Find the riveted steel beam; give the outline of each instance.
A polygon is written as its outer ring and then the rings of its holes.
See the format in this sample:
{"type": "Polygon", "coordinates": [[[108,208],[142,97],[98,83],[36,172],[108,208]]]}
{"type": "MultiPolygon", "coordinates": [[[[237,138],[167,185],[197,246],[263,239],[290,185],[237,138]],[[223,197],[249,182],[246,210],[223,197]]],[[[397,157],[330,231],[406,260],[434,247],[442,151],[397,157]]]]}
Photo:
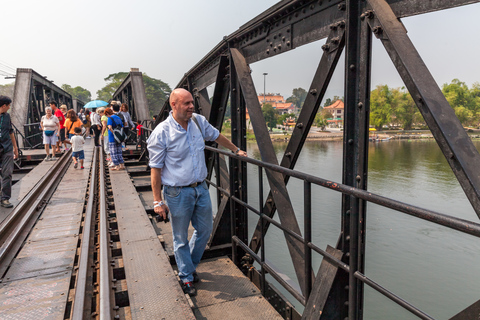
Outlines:
{"type": "MultiPolygon", "coordinates": [[[[318,110],[341,54],[345,43],[345,21],[340,21],[331,25],[331,31],[326,43],[323,47],[324,51],[309,90],[291,137],[281,161],[281,166],[291,169],[294,168],[318,110]]],[[[258,252],[260,241],[261,226],[259,221],[249,246],[256,252],[258,252]]],[[[269,217],[273,216],[276,209],[276,204],[273,200],[273,196],[271,191],[264,206],[264,211],[269,217]]],[[[264,220],[264,230],[268,230],[269,223],[264,220]]],[[[284,177],[285,184],[288,183],[289,176],[284,177]]]]}
{"type": "MultiPolygon", "coordinates": [[[[257,142],[261,156],[262,161],[277,164],[278,162],[268,131],[262,112],[253,81],[250,74],[250,69],[239,50],[232,48],[231,51],[233,62],[238,73],[238,78],[246,103],[257,142]]],[[[286,186],[283,179],[283,175],[277,172],[266,170],[267,176],[279,214],[282,225],[288,226],[291,230],[300,235],[301,233],[286,186]]],[[[303,244],[286,233],[285,234],[286,241],[293,262],[297,277],[303,293],[305,289],[304,258],[303,244]]]]}
{"type": "MultiPolygon", "coordinates": [[[[215,70],[218,66],[220,56],[228,53],[228,46],[235,47],[241,50],[248,64],[287,52],[298,47],[327,37],[330,31],[329,26],[345,18],[345,0],[319,1],[309,1],[287,0],[280,2],[245,24],[235,32],[226,37],[216,46],[198,63],[191,69],[187,73],[200,89],[209,85],[215,81],[215,70]]],[[[479,2],[480,0],[432,0],[428,1],[408,0],[390,0],[391,7],[397,17],[401,18],[447,9],[479,2]]]]}
{"type": "MultiPolygon", "coordinates": [[[[231,115],[231,141],[242,150],[246,150],[246,103],[240,82],[240,74],[244,73],[242,69],[238,70],[236,64],[230,63],[229,73],[230,89],[231,115]]],[[[247,202],[248,193],[247,192],[247,168],[246,163],[236,159],[230,158],[229,163],[230,194],[234,196],[242,201],[247,202]]],[[[231,221],[232,239],[234,235],[247,244],[248,238],[248,216],[247,209],[231,199],[230,203],[231,221]]],[[[241,262],[246,252],[241,248],[233,244],[232,249],[233,262],[238,266],[241,266],[241,262]]],[[[232,55],[228,58],[232,61],[232,55]]]]}
{"type": "Polygon", "coordinates": [[[129,73],[125,79],[113,95],[113,100],[119,100],[123,103],[127,103],[129,106],[129,110],[132,116],[132,120],[136,121],[138,120],[142,121],[151,119],[148,107],[148,102],[146,96],[145,88],[142,73],[136,70],[134,70],[129,72],[129,73]]]}
{"type": "Polygon", "coordinates": [[[38,123],[45,111],[45,107],[52,101],[56,101],[58,105],[65,104],[68,108],[72,108],[72,99],[71,95],[40,74],[31,69],[22,68],[17,69],[14,93],[14,97],[11,110],[12,123],[25,138],[18,141],[20,148],[28,147],[37,144],[40,132],[38,125],[27,125],[29,124],[38,123]]]}

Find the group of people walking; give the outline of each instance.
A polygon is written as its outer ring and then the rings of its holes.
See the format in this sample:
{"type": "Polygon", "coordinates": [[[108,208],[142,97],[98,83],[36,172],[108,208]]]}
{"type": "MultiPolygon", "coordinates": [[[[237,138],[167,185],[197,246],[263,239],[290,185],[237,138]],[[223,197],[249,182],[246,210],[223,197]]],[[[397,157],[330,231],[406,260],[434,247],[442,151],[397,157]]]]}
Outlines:
{"type": "Polygon", "coordinates": [[[66,105],[62,105],[58,109],[56,101],[51,101],[49,107],[45,108],[45,114],[41,119],[40,126],[43,133],[43,142],[46,154],[45,161],[56,160],[56,154],[61,152],[61,145],[64,144],[64,150],[68,151],[68,145],[72,146],[72,154],[75,165],[73,166],[77,169],[77,161],[80,160],[82,170],[84,157],[83,148],[84,140],[82,136],[85,132],[86,138],[90,138],[90,133],[93,133],[95,146],[103,146],[109,162],[109,166],[113,170],[125,170],[122,150],[127,148],[125,144],[116,141],[114,134],[114,129],[121,126],[127,137],[131,128],[134,130],[135,126],[128,111],[128,105],[124,103],[122,104],[118,101],[111,101],[108,106],[99,108],[94,111],[90,112],[90,110],[82,111],[78,114],[72,109],[67,111],[66,105]],[[81,140],[73,138],[79,136],[83,142],[78,142],[81,140]]]}

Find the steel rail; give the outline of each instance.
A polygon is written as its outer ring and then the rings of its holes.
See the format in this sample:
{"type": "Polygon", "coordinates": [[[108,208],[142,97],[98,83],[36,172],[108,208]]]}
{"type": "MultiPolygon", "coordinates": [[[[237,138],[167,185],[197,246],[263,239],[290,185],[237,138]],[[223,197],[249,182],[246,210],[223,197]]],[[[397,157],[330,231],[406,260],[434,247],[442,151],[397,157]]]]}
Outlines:
{"type": "Polygon", "coordinates": [[[96,211],[96,203],[95,199],[97,194],[98,174],[98,160],[99,148],[95,147],[94,152],[93,165],[92,167],[90,183],[89,197],[85,214],[81,248],[78,266],[78,271],[76,279],[75,292],[75,296],[73,305],[72,320],[79,320],[83,319],[85,304],[85,300],[87,281],[88,265],[90,250],[91,227],[92,227],[93,216],[96,211]]]}
{"type": "Polygon", "coordinates": [[[204,149],[216,152],[271,170],[279,172],[286,175],[307,181],[312,183],[344,194],[353,196],[394,210],[408,214],[427,221],[478,237],[480,237],[480,224],[419,207],[386,197],[372,193],[368,191],[356,188],[329,180],[321,178],[315,176],[291,169],[254,159],[238,156],[226,151],[207,146],[204,149]]]}
{"type": "Polygon", "coordinates": [[[29,233],[28,227],[32,227],[36,223],[36,219],[41,214],[49,199],[55,190],[67,168],[71,160],[71,151],[68,151],[56,162],[48,172],[21,201],[14,209],[11,213],[0,225],[0,277],[4,274],[14,257],[29,233]]]}
{"type": "Polygon", "coordinates": [[[112,320],[111,311],[111,305],[110,294],[111,290],[109,284],[110,280],[109,273],[108,249],[109,247],[107,231],[108,231],[108,226],[106,204],[105,170],[103,152],[100,152],[99,158],[100,162],[99,177],[100,181],[99,192],[100,197],[99,200],[100,204],[99,223],[99,236],[100,252],[99,256],[100,266],[99,273],[100,271],[100,304],[99,308],[100,320],[112,320]]]}

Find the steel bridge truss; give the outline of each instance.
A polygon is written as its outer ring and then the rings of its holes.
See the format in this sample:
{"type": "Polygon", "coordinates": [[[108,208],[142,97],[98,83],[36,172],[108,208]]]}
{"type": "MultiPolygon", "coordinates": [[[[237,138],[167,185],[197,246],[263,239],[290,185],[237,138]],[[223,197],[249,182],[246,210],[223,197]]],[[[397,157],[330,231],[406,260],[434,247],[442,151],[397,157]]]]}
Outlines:
{"type": "Polygon", "coordinates": [[[132,120],[135,121],[139,120],[142,121],[151,119],[149,112],[147,99],[146,96],[142,73],[137,70],[139,69],[132,68],[128,75],[113,95],[113,99],[126,103],[129,107],[129,111],[132,117],[132,120]]]}
{"type": "Polygon", "coordinates": [[[56,85],[50,80],[31,69],[19,68],[17,70],[14,91],[13,103],[11,111],[12,122],[23,139],[18,139],[20,148],[32,148],[40,146],[43,147],[42,140],[42,135],[39,126],[41,118],[45,113],[45,109],[51,101],[56,101],[58,106],[65,104],[69,110],[75,106],[79,109],[85,104],[82,101],[73,99],[71,95],[56,85]]]}
{"type": "MultiPolygon", "coordinates": [[[[184,76],[177,87],[186,88],[192,93],[196,102],[196,111],[206,117],[217,129],[221,130],[228,100],[231,105],[232,142],[246,150],[246,125],[245,114],[248,110],[263,162],[289,169],[294,168],[342,52],[345,51],[345,110],[343,171],[342,184],[357,190],[367,190],[368,144],[370,101],[371,51],[373,36],[380,40],[408,89],[476,213],[480,218],[480,156],[408,36],[400,18],[436,11],[478,2],[471,0],[394,0],[300,1],[286,0],[280,2],[244,25],[236,32],[226,37],[184,76]],[[323,52],[295,128],[282,159],[278,162],[259,103],[249,64],[292,50],[298,47],[325,38],[323,52]],[[214,82],[215,86],[211,102],[206,88],[214,82]]],[[[363,319],[363,286],[365,281],[360,281],[359,276],[364,270],[366,200],[360,196],[343,192],[341,232],[336,247],[327,249],[327,256],[316,276],[309,267],[311,257],[306,256],[305,244],[295,236],[301,233],[286,186],[290,175],[266,168],[266,173],[271,191],[264,203],[262,213],[271,219],[277,211],[282,226],[290,229],[284,233],[301,291],[298,295],[306,307],[303,315],[303,319],[363,319]],[[328,261],[336,258],[345,263],[344,268],[329,268],[328,261]]],[[[214,222],[214,230],[209,245],[210,249],[232,242],[232,233],[237,243],[249,243],[248,248],[233,245],[233,259],[240,265],[246,253],[258,254],[264,234],[270,226],[268,219],[260,219],[252,238],[248,240],[246,207],[238,204],[247,200],[246,163],[235,157],[227,164],[224,153],[215,154],[213,149],[207,147],[206,156],[210,176],[216,171],[218,194],[218,212],[214,222]]],[[[166,119],[170,107],[167,102],[160,112],[158,121],[166,119]]],[[[463,312],[478,315],[480,311],[480,302],[463,312]]],[[[424,215],[424,219],[434,221],[436,216],[424,215]]],[[[424,319],[432,319],[419,311],[418,316],[424,319]]]]}

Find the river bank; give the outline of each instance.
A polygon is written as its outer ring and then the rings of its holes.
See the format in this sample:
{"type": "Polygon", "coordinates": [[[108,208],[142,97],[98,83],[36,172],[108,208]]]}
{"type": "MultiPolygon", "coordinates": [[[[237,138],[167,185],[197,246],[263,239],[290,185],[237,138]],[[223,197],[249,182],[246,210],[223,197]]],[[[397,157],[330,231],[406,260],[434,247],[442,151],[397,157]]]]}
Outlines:
{"type": "MultiPolygon", "coordinates": [[[[413,131],[379,131],[371,132],[370,136],[377,140],[387,140],[391,139],[400,140],[428,139],[434,139],[433,134],[428,130],[417,130],[413,131]]],[[[335,131],[324,131],[312,129],[308,135],[306,141],[334,141],[343,140],[343,132],[339,129],[335,129],[335,131]]],[[[287,142],[290,140],[291,134],[289,131],[287,134],[270,134],[270,138],[274,141],[283,141],[287,142]]],[[[474,140],[480,139],[480,133],[469,133],[470,137],[474,140]]]]}
{"type": "MultiPolygon", "coordinates": [[[[370,136],[378,140],[405,140],[428,139],[434,139],[433,134],[428,130],[414,130],[410,131],[375,131],[370,133],[370,136]]],[[[343,141],[343,131],[339,128],[335,128],[323,131],[314,127],[310,131],[305,141],[343,141]]],[[[292,131],[287,131],[283,133],[275,132],[270,134],[270,139],[275,142],[287,142],[291,139],[292,131]]],[[[247,132],[247,141],[256,141],[256,139],[252,129],[247,132]]],[[[469,133],[472,140],[480,140],[480,132],[469,133]]],[[[225,130],[221,133],[230,139],[231,137],[230,131],[225,130]]]]}

